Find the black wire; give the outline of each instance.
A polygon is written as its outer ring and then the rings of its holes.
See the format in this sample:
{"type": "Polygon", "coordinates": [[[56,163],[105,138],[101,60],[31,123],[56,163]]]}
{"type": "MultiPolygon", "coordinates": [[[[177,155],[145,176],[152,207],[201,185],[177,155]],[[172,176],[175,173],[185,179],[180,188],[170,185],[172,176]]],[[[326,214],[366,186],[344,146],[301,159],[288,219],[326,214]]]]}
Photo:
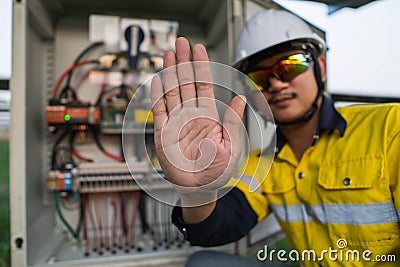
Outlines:
{"type": "MultiPolygon", "coordinates": [[[[97,126],[91,125],[89,125],[89,128],[94,138],[95,142],[100,150],[105,154],[108,156],[110,156],[106,154],[111,154],[111,153],[107,151],[101,143],[99,137],[98,133],[100,130],[97,126]]],[[[112,159],[119,161],[124,161],[122,156],[121,159],[121,160],[114,158],[112,159]]]]}
{"type": "MultiPolygon", "coordinates": [[[[104,44],[104,42],[96,42],[91,44],[87,47],[79,54],[75,60],[74,59],[73,65],[75,65],[79,62],[80,62],[83,57],[89,52],[93,49],[104,44]]],[[[66,87],[70,87],[70,84],[73,73],[73,69],[69,74],[67,78],[66,87]]]]}
{"type": "Polygon", "coordinates": [[[125,208],[126,208],[124,204],[124,197],[123,192],[119,192],[120,204],[121,219],[122,231],[124,235],[126,235],[128,231],[127,228],[127,222],[125,220],[126,215],[125,212],[126,212],[125,208]]]}
{"type": "Polygon", "coordinates": [[[75,130],[73,131],[72,132],[70,136],[69,143],[70,152],[73,148],[73,144],[76,136],[76,131],[75,130]]]}
{"type": "Polygon", "coordinates": [[[146,209],[145,205],[146,205],[145,201],[146,193],[142,190],[140,191],[139,206],[139,212],[141,224],[142,229],[142,233],[145,233],[149,231],[149,225],[147,221],[146,214],[146,209]]]}
{"type": "Polygon", "coordinates": [[[85,211],[84,206],[84,201],[82,199],[83,194],[82,196],[81,194],[80,208],[79,221],[75,232],[77,237],[78,238],[79,238],[80,232],[82,228],[84,216],[85,211]]]}
{"type": "MultiPolygon", "coordinates": [[[[61,100],[64,95],[68,92],[72,92],[72,96],[73,100],[77,100],[77,96],[72,86],[71,85],[71,81],[74,70],[71,70],[68,75],[67,78],[66,84],[61,91],[59,95],[58,100],[61,100]]],[[[104,44],[104,42],[97,42],[93,43],[84,49],[76,58],[73,63],[73,65],[75,65],[80,62],[83,57],[89,52],[95,48],[99,46],[104,44]]]]}
{"type": "MultiPolygon", "coordinates": [[[[69,92],[73,93],[72,94],[72,96],[73,100],[77,101],[78,100],[75,90],[69,85],[65,85],[67,86],[64,86],[60,93],[59,98],[60,101],[63,97],[65,95],[69,92]]],[[[68,95],[67,96],[68,98],[68,95]]]]}
{"type": "Polygon", "coordinates": [[[113,91],[120,90],[119,94],[118,92],[118,97],[124,98],[123,97],[127,99],[127,101],[130,101],[129,94],[128,96],[127,89],[129,89],[133,90],[133,87],[125,84],[122,84],[122,85],[114,87],[111,88],[105,91],[99,98],[96,104],[97,105],[99,105],[101,102],[102,98],[113,91]]]}
{"type": "MultiPolygon", "coordinates": [[[[70,136],[69,144],[69,148],[71,156],[71,160],[72,158],[72,151],[74,148],[73,144],[76,137],[77,131],[75,130],[73,130],[70,136]]],[[[93,159],[88,158],[87,161],[88,162],[93,162],[93,159]]]]}
{"type": "Polygon", "coordinates": [[[94,138],[96,144],[101,151],[105,151],[104,147],[103,146],[100,141],[97,129],[96,130],[95,126],[89,126],[89,128],[94,138]]]}
{"type": "Polygon", "coordinates": [[[67,152],[67,154],[66,158],[62,159],[65,161],[61,162],[64,164],[73,162],[74,164],[73,159],[71,153],[71,152],[68,146],[58,146],[56,149],[56,161],[59,165],[60,161],[60,160],[59,156],[60,152],[65,151],[67,152]]]}
{"type": "MultiPolygon", "coordinates": [[[[61,100],[63,95],[65,95],[68,91],[72,92],[72,96],[73,100],[79,101],[76,93],[74,89],[70,84],[71,78],[74,71],[74,69],[71,69],[68,74],[67,81],[65,85],[61,91],[58,96],[58,100],[60,101],[61,100]]],[[[90,59],[90,63],[95,64],[99,64],[100,62],[99,60],[95,59],[91,60],[90,59]]],[[[79,61],[73,63],[75,64],[71,66],[74,66],[79,63],[79,61]]]]}
{"type": "Polygon", "coordinates": [[[70,130],[71,130],[69,126],[68,125],[64,132],[60,134],[60,135],[56,141],[53,147],[52,151],[51,162],[51,166],[52,170],[55,170],[57,168],[56,163],[57,146],[61,143],[64,138],[69,134],[70,130]]]}

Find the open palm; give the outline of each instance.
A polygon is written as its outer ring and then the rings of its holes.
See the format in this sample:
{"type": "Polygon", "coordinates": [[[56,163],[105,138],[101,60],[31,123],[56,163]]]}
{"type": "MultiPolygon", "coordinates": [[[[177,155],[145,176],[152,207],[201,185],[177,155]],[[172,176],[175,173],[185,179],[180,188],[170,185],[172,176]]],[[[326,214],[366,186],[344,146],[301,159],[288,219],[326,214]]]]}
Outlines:
{"type": "Polygon", "coordinates": [[[223,124],[220,123],[215,101],[209,62],[206,50],[203,45],[194,45],[193,50],[193,61],[191,61],[191,55],[188,41],[184,38],[178,38],[176,42],[176,53],[169,51],[164,54],[164,66],[163,81],[156,76],[152,82],[152,97],[155,128],[155,145],[160,164],[167,179],[181,189],[215,190],[224,185],[232,174],[241,154],[241,144],[240,131],[245,101],[240,97],[235,97],[229,105],[225,113],[223,124]]]}

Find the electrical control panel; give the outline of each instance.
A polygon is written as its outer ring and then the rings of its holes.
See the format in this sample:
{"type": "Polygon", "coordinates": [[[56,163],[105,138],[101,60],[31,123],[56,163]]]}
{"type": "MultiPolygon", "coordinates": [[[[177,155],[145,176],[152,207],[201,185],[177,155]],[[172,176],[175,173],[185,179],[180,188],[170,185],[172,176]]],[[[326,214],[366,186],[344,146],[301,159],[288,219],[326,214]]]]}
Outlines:
{"type": "MultiPolygon", "coordinates": [[[[177,37],[178,25],[177,21],[134,19],[121,18],[117,16],[91,15],[89,19],[89,44],[78,53],[71,66],[67,67],[58,78],[46,107],[46,120],[51,138],[50,166],[48,171],[47,186],[53,197],[57,221],[71,242],[76,243],[77,255],[81,254],[83,258],[104,257],[129,254],[145,255],[156,251],[179,250],[189,246],[171,223],[169,217],[171,207],[153,199],[138,185],[137,180],[150,180],[155,184],[163,177],[160,169],[152,163],[157,162],[152,138],[153,122],[150,100],[150,90],[143,82],[162,69],[163,52],[174,48],[174,41],[177,37]],[[134,113],[124,127],[124,118],[130,102],[133,108],[128,111],[134,113]],[[124,154],[122,143],[123,128],[126,133],[124,154]],[[146,150],[142,147],[145,142],[146,150]]],[[[175,191],[160,187],[155,190],[164,190],[163,194],[174,196],[175,191]]],[[[56,254],[51,258],[51,262],[58,262],[60,256],[56,254]]]]}

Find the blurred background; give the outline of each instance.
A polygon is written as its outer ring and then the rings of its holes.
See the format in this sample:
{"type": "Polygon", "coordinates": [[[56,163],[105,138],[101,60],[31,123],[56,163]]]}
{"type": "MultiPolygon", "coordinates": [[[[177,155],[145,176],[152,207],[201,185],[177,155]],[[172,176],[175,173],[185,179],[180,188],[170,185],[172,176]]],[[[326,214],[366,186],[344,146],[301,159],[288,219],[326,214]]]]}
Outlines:
{"type": "Polygon", "coordinates": [[[11,95],[9,89],[9,81],[11,74],[11,12],[12,0],[2,0],[0,3],[0,36],[2,36],[0,44],[0,128],[0,266],[5,267],[10,265],[10,235],[9,190],[9,140],[8,135],[10,120],[10,107],[11,95]]]}
{"type": "MultiPolygon", "coordinates": [[[[400,9],[400,1],[396,0],[364,1],[369,2],[356,8],[342,7],[340,2],[353,2],[351,1],[317,1],[334,3],[329,6],[323,3],[317,3],[313,1],[275,0],[277,4],[292,11],[325,32],[329,50],[327,54],[328,70],[328,90],[336,101],[350,103],[400,101],[400,91],[398,83],[398,74],[400,58],[398,47],[400,40],[400,17],[397,13],[400,9]]],[[[11,76],[11,67],[12,0],[0,0],[0,98],[0,266],[10,266],[10,221],[9,200],[10,196],[9,183],[9,139],[11,94],[9,88],[9,83],[11,76]]],[[[39,1],[28,1],[34,4],[39,1]]]]}

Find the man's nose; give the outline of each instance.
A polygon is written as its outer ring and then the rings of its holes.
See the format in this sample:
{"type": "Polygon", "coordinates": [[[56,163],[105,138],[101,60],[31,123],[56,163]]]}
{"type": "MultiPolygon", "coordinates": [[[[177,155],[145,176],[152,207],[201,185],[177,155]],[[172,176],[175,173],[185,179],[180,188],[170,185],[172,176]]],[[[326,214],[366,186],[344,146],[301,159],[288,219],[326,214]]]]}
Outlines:
{"type": "Polygon", "coordinates": [[[272,94],[277,93],[286,88],[288,84],[287,83],[287,82],[282,81],[280,77],[278,75],[274,74],[272,74],[269,78],[269,87],[267,90],[268,93],[272,94]]]}

